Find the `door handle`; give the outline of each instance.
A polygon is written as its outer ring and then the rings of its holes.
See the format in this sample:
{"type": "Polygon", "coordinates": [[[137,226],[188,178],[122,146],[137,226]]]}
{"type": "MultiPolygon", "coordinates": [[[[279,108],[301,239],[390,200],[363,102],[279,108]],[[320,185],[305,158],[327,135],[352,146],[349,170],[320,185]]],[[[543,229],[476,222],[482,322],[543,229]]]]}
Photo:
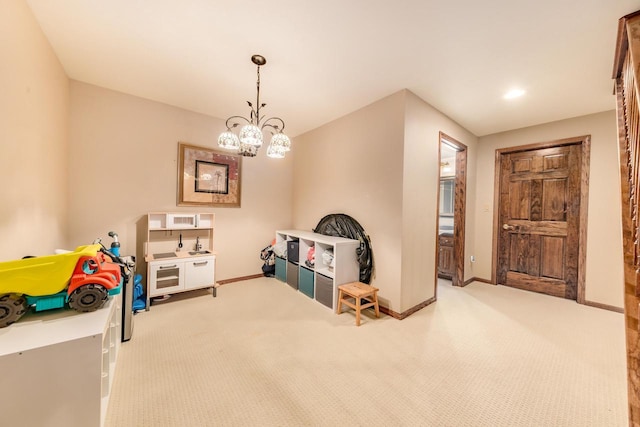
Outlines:
{"type": "Polygon", "coordinates": [[[504,230],[508,230],[512,231],[515,230],[515,226],[512,226],[505,223],[505,225],[504,223],[502,227],[504,230]]]}

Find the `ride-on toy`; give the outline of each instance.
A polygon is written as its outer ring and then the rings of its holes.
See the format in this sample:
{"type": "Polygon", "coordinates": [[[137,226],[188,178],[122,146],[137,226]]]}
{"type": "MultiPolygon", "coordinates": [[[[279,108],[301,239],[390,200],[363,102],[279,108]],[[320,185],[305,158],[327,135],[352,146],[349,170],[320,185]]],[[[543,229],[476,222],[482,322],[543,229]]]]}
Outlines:
{"type": "Polygon", "coordinates": [[[67,304],[76,311],[83,312],[95,311],[104,305],[110,295],[114,295],[120,293],[122,282],[121,267],[113,262],[106,249],[99,243],[79,247],[71,252],[46,256],[24,258],[19,260],[4,262],[0,262],[0,328],[5,327],[15,322],[33,305],[36,312],[63,307],[67,304]]]}

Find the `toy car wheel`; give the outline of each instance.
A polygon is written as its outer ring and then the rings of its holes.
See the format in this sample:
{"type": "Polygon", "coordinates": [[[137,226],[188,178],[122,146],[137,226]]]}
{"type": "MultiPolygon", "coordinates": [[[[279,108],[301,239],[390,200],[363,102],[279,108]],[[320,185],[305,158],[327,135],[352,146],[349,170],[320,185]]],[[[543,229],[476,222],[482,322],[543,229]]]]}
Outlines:
{"type": "Polygon", "coordinates": [[[70,294],[68,302],[70,307],[80,312],[91,312],[96,310],[103,306],[108,297],[108,292],[103,286],[95,284],[86,284],[76,289],[70,294]]]}
{"type": "Polygon", "coordinates": [[[28,308],[25,297],[13,294],[5,294],[0,297],[0,328],[6,327],[15,322],[25,313],[28,308]]]}

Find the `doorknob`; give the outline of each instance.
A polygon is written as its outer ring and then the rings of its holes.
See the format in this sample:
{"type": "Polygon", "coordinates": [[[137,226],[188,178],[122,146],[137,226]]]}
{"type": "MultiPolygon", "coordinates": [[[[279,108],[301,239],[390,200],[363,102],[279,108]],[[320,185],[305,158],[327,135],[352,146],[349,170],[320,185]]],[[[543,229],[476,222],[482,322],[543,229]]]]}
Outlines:
{"type": "Polygon", "coordinates": [[[515,230],[515,227],[507,224],[503,224],[502,228],[505,230],[515,230]]]}

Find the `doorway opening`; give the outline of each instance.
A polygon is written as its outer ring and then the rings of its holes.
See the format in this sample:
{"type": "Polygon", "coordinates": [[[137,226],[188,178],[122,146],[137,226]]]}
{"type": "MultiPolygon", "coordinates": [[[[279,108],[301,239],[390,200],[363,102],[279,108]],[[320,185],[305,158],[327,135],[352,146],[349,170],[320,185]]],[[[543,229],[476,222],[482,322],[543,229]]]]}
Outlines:
{"type": "Polygon", "coordinates": [[[439,157],[440,161],[440,182],[438,194],[438,205],[436,251],[437,260],[436,289],[438,278],[450,279],[453,286],[464,286],[464,250],[465,234],[467,146],[440,131],[439,157]]]}

